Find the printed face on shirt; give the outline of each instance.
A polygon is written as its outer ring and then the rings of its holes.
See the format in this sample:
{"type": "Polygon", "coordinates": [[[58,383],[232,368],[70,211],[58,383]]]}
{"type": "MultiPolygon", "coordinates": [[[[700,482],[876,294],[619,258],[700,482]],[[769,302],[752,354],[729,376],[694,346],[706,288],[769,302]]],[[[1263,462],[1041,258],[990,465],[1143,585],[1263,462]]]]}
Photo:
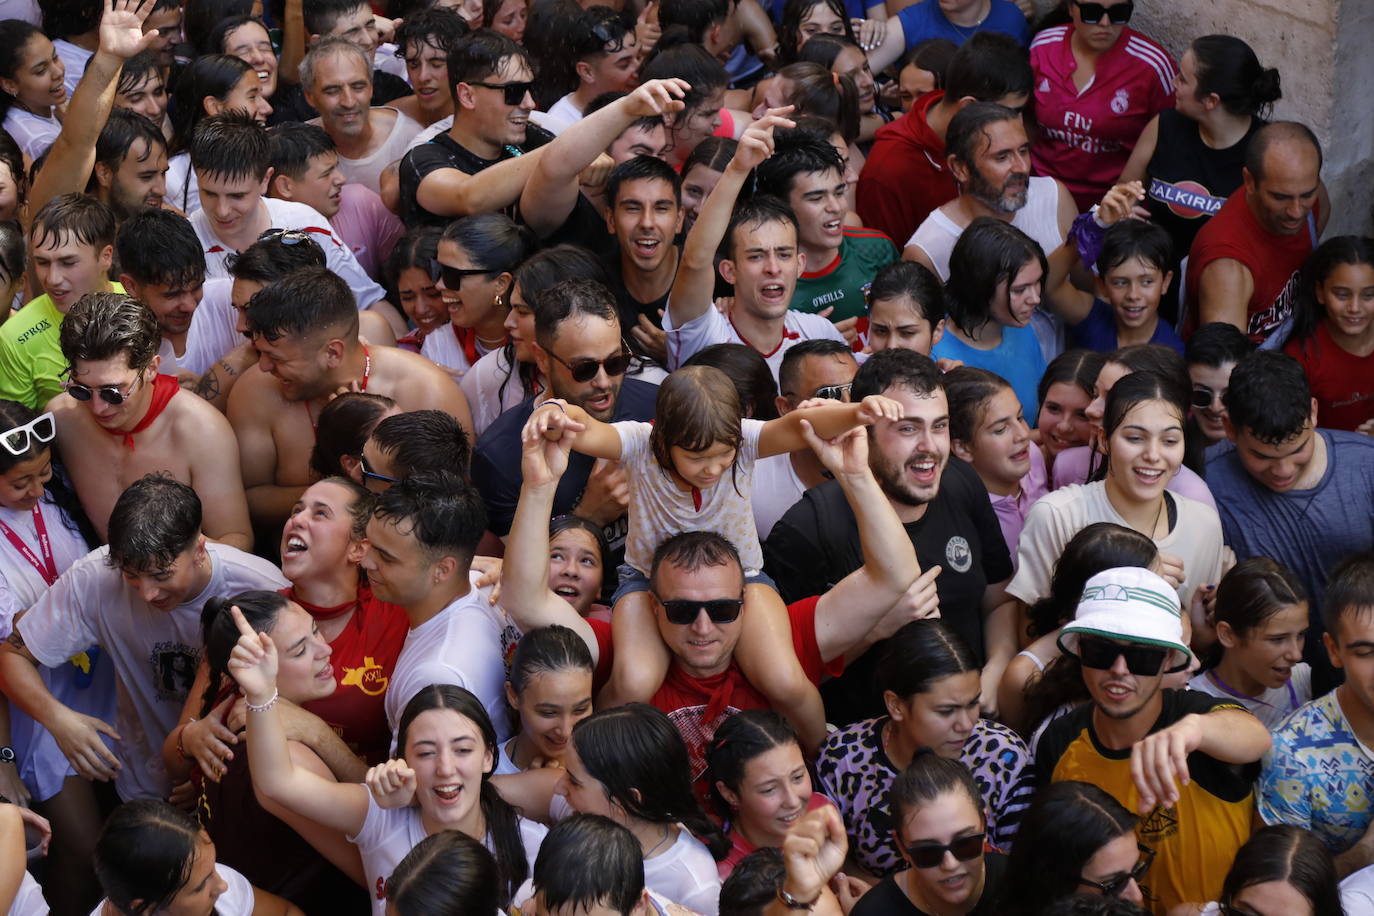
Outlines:
{"type": "Polygon", "coordinates": [[[891,691],[885,691],[883,699],[893,722],[893,728],[901,733],[906,741],[916,747],[929,747],[942,757],[953,760],[960,759],[963,748],[980,716],[979,698],[981,689],[979,671],[971,670],[939,679],[933,682],[926,691],[901,699],[891,691]]]}
{"type": "Polygon", "coordinates": [[[578,722],[592,714],[592,670],[573,666],[542,670],[528,677],[521,692],[517,694],[509,681],[506,688],[508,702],[519,715],[522,733],[536,757],[549,761],[562,761],[567,753],[573,727],[578,722]]]}
{"type": "Polygon", "coordinates": [[[964,185],[967,193],[994,211],[1003,214],[1014,213],[1027,205],[1030,171],[1030,148],[1024,125],[1020,118],[988,123],[983,130],[983,140],[974,147],[978,150],[972,163],[964,163],[951,157],[955,174],[964,185]]]}
{"type": "Polygon", "coordinates": [[[226,241],[243,231],[253,218],[267,189],[270,173],[257,177],[250,175],[238,175],[234,176],[197,169],[196,174],[201,205],[208,218],[212,231],[220,241],[226,241]]]}
{"type": "Polygon", "coordinates": [[[940,477],[950,457],[949,418],[948,401],[943,388],[923,395],[902,387],[893,386],[881,393],[901,403],[903,417],[896,421],[881,420],[870,429],[870,467],[889,500],[910,507],[922,506],[938,496],[940,477]]]}
{"type": "Polygon", "coordinates": [[[282,696],[294,703],[300,704],[322,699],[331,695],[337,687],[333,666],[330,660],[331,646],[320,636],[318,626],[310,614],[294,602],[288,601],[286,607],[279,612],[269,634],[277,650],[278,662],[277,684],[282,696]]]}
{"type": "Polygon", "coordinates": [[[215,905],[220,896],[228,890],[228,885],[216,870],[216,849],[208,835],[203,830],[198,837],[187,872],[187,880],[168,905],[159,911],[167,916],[211,916],[215,911],[215,905]]]}
{"type": "Polygon", "coordinates": [[[799,746],[796,741],[776,745],[745,762],[737,787],[732,788],[717,780],[716,787],[731,808],[731,817],[757,845],[781,847],[787,832],[799,817],[807,811],[813,794],[813,785],[799,746]]]}
{"type": "Polygon", "coordinates": [[[368,129],[372,96],[372,79],[370,61],[340,48],[339,52],[327,54],[315,62],[313,84],[307,88],[308,101],[318,110],[322,126],[333,138],[358,138],[368,129]]]}
{"type": "Polygon", "coordinates": [[[609,147],[607,153],[614,162],[619,164],[641,155],[667,161],[668,148],[668,139],[666,127],[659,121],[647,128],[636,123],[625,129],[609,147]]]}
{"type": "MultiPolygon", "coordinates": [[[[441,47],[437,47],[428,40],[420,41],[407,42],[404,52],[404,60],[408,79],[416,95],[418,106],[425,113],[437,113],[451,111],[452,99],[448,83],[447,52],[441,47]]],[[[523,10],[523,0],[516,0],[523,10]]],[[[520,25],[523,31],[523,19],[520,25]]]]}
{"type": "Polygon", "coordinates": [[[1021,479],[1031,470],[1030,450],[1033,446],[1020,401],[1013,389],[1005,386],[977,407],[975,424],[970,441],[951,443],[955,453],[963,460],[970,462],[989,488],[1002,495],[1019,492],[1021,479]]]}
{"type": "Polygon", "coordinates": [[[277,188],[276,196],[302,203],[312,207],[328,219],[332,219],[340,210],[342,189],[347,181],[338,167],[338,154],[331,150],[316,155],[310,158],[299,178],[289,179],[289,193],[283,193],[282,180],[285,176],[275,176],[273,183],[277,188]]]}
{"type": "Polygon", "coordinates": [[[44,446],[16,462],[0,475],[0,507],[17,512],[30,512],[42,498],[45,485],[52,477],[51,450],[44,446]]]}
{"type": "MultiPolygon", "coordinates": [[[[978,806],[961,787],[943,793],[904,814],[897,832],[904,859],[911,863],[905,851],[913,846],[948,845],[959,839],[984,832],[986,825],[978,806]]],[[[972,898],[982,891],[985,875],[985,863],[982,855],[967,861],[959,861],[947,850],[937,867],[926,869],[911,867],[907,874],[912,886],[918,888],[924,898],[938,901],[952,912],[962,912],[970,907],[972,898]]]]}
{"type": "Polygon", "coordinates": [[[692,572],[666,562],[660,565],[653,582],[653,588],[658,600],[654,602],[659,631],[666,645],[686,672],[692,677],[710,677],[721,673],[729,667],[741,632],[742,616],[729,623],[715,623],[702,608],[690,625],[682,625],[669,622],[659,601],[690,600],[740,599],[743,592],[743,574],[737,563],[718,566],[704,565],[692,572]]]}
{"type": "Polygon", "coordinates": [[[1055,382],[1049,387],[1041,404],[1036,427],[1041,431],[1041,440],[1048,459],[1052,460],[1065,449],[1087,445],[1091,436],[1092,426],[1085,411],[1092,398],[1077,385],[1071,382],[1055,382]]]}
{"type": "MultiPolygon", "coordinates": [[[[504,98],[504,90],[464,83],[459,84],[460,100],[467,99],[461,107],[470,110],[475,132],[485,141],[495,146],[518,145],[525,143],[530,113],[536,106],[532,95],[527,91],[518,105],[506,105],[504,98]]],[[[497,86],[520,82],[530,82],[533,78],[532,70],[520,58],[512,56],[503,60],[495,73],[479,81],[497,86]]]]}
{"type": "Polygon", "coordinates": [[[31,260],[38,282],[58,310],[64,314],[82,295],[105,289],[112,258],[112,245],[100,247],[83,241],[70,232],[56,233],[45,232],[40,222],[31,233],[31,260]]]}
{"type": "Polygon", "coordinates": [[[278,61],[268,33],[262,25],[256,22],[247,22],[227,33],[224,38],[224,53],[242,60],[255,70],[259,78],[261,91],[267,97],[274,96],[277,87],[278,61]]]}
{"type": "Polygon", "coordinates": [[[1165,270],[1141,257],[1135,256],[1127,258],[1120,263],[1109,268],[1098,280],[1098,293],[1112,307],[1117,327],[1134,330],[1147,327],[1155,322],[1160,301],[1172,282],[1174,272],[1165,270]]]}
{"type": "Polygon", "coordinates": [[[625,375],[611,376],[605,372],[604,360],[624,351],[618,320],[607,320],[587,315],[576,315],[560,323],[548,353],[536,344],[535,356],[538,366],[548,380],[553,395],[581,407],[597,419],[607,422],[613,417],[625,375]],[[574,381],[569,367],[587,359],[601,361],[596,374],[587,382],[574,381]]]}
{"type": "Polygon", "coordinates": [[[618,188],[608,218],[608,229],[615,236],[623,258],[627,258],[634,269],[650,274],[661,267],[666,259],[674,253],[674,240],[682,225],[683,214],[671,183],[659,178],[643,178],[623,182],[618,188]]]}
{"type": "Polygon", "coordinates": [[[120,353],[110,359],[102,360],[77,360],[70,366],[70,382],[91,388],[93,397],[81,404],[104,429],[128,429],[137,424],[147,411],[152,397],[152,385],[157,372],[159,357],[154,356],[152,364],[141,370],[129,368],[127,353],[120,353]],[[100,395],[98,389],[114,387],[127,399],[120,405],[109,404],[100,395]]]}
{"type": "Polygon", "coordinates": [[[1218,638],[1224,647],[1227,657],[1235,661],[1247,678],[1259,684],[1265,689],[1279,688],[1290,681],[1294,667],[1302,658],[1309,621],[1308,603],[1304,601],[1280,607],[1257,625],[1245,631],[1238,631],[1222,620],[1217,623],[1218,638]]]}
{"type": "Polygon", "coordinates": [[[1277,493],[1313,487],[1317,481],[1310,479],[1309,468],[1316,454],[1316,403],[1314,398],[1309,423],[1296,435],[1280,443],[1267,443],[1255,436],[1247,429],[1238,429],[1227,419],[1226,423],[1228,434],[1235,443],[1237,456],[1249,475],[1264,486],[1277,493]]]}
{"type": "Polygon", "coordinates": [[[148,118],[156,124],[162,124],[168,103],[168,97],[163,79],[159,71],[155,68],[145,72],[139,80],[123,91],[116,94],[114,106],[136,112],[148,118]]]}
{"type": "Polygon", "coordinates": [[[281,567],[288,580],[297,581],[304,577],[321,576],[344,565],[357,562],[363,551],[362,543],[353,537],[353,518],[351,512],[355,498],[352,491],[336,483],[321,481],[308,487],[293,507],[283,528],[280,545],[281,567]]]}
{"type": "Polygon", "coordinates": [[[1308,231],[1308,218],[1317,202],[1320,185],[1320,163],[1318,153],[1307,142],[1281,139],[1272,142],[1263,157],[1263,177],[1258,177],[1244,169],[1243,176],[1247,199],[1252,212],[1263,229],[1274,235],[1289,236],[1308,231]]]}
{"type": "Polygon", "coordinates": [[[1164,490],[1181,467],[1185,448],[1184,421],[1176,406],[1161,400],[1145,400],[1129,408],[1108,440],[1108,496],[1124,496],[1131,501],[1147,503],[1161,498],[1164,490]]]}
{"type": "MultiPolygon", "coordinates": [[[[797,218],[800,227],[799,240],[802,246],[814,252],[838,250],[843,240],[843,220],[847,210],[847,185],[841,172],[827,171],[823,172],[800,172],[793,177],[787,201],[797,218]]],[[[815,269],[824,268],[827,264],[812,264],[815,269]]]]}
{"type": "Polygon", "coordinates": [[[462,823],[478,804],[484,776],[494,768],[493,750],[486,745],[480,726],[456,710],[439,708],[423,711],[409,723],[403,750],[404,760],[415,772],[416,795],[423,817],[443,828],[453,828],[462,823]]]}
{"type": "Polygon", "coordinates": [[[785,316],[790,304],[798,277],[805,268],[805,255],[799,248],[796,228],[792,223],[781,220],[770,220],[760,223],[740,223],[734,228],[730,241],[730,258],[720,261],[720,275],[735,287],[736,305],[759,320],[775,320],[785,316]]]}

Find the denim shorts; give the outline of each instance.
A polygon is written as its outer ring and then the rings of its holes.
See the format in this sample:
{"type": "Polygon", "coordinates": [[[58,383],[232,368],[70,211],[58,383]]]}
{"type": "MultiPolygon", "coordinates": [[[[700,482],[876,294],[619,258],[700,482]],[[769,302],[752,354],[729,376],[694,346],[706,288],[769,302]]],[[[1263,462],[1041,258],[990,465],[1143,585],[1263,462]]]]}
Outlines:
{"type": "MultiPolygon", "coordinates": [[[[649,578],[643,573],[629,564],[623,564],[617,568],[618,584],[613,596],[612,603],[613,608],[624,596],[637,592],[650,590],[649,578]]],[[[764,584],[776,590],[776,584],[768,575],[760,570],[746,571],[745,580],[746,584],[764,584]]]]}

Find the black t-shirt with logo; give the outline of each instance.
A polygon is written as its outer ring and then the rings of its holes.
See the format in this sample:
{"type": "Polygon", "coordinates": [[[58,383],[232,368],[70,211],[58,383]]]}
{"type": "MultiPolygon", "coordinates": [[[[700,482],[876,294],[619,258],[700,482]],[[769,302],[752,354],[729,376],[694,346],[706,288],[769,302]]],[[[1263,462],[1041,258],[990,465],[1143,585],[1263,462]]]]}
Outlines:
{"type": "MultiPolygon", "coordinates": [[[[941,478],[939,492],[921,519],[904,526],[914,545],[922,571],[938,564],[943,569],[936,581],[942,619],[966,641],[980,664],[984,661],[982,600],[987,586],[1009,579],[1013,564],[984,485],[969,465],[951,456],[941,478]]],[[[777,584],[787,603],[825,592],[864,563],[857,522],[838,482],[830,481],[810,489],[776,524],[764,545],[765,570],[777,584]]],[[[822,685],[828,721],[841,726],[885,712],[872,675],[883,644],[876,644],[848,667],[843,675],[822,685]]]]}

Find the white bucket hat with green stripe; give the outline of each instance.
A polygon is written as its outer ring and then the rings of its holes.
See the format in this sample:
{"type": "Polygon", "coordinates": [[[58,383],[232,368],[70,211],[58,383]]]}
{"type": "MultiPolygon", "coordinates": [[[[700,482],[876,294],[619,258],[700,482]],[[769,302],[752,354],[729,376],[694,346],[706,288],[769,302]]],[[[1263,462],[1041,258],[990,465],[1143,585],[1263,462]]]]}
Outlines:
{"type": "Polygon", "coordinates": [[[1141,567],[1120,567],[1100,572],[1088,580],[1076,609],[1075,618],[1064,626],[1058,643],[1066,653],[1077,655],[1078,635],[1097,636],[1118,641],[1168,648],[1180,654],[1181,658],[1166,666],[1166,670],[1179,670],[1188,663],[1191,653],[1183,638],[1180,600],[1174,588],[1159,575],[1141,567]]]}

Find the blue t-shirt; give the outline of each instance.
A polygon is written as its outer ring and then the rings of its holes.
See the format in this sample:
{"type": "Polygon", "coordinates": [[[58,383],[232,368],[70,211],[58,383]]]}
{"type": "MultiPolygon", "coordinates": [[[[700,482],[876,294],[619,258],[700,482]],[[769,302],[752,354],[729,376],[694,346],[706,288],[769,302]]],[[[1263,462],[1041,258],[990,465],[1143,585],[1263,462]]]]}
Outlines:
{"type": "Polygon", "coordinates": [[[902,27],[907,51],[929,39],[944,38],[959,46],[977,31],[991,31],[1009,35],[1023,47],[1029,46],[1030,30],[1026,17],[1011,0],[992,0],[988,14],[981,24],[975,27],[961,27],[950,22],[939,7],[939,0],[923,0],[901,10],[897,15],[902,27]]]}
{"type": "MultiPolygon", "coordinates": [[[[844,0],[846,19],[868,19],[867,7],[865,0],[844,0]]],[[[784,9],[786,4],[786,0],[772,0],[768,8],[775,23],[781,24],[784,9]]],[[[869,5],[875,6],[880,5],[876,1],[869,5]]]]}
{"type": "MultiPolygon", "coordinates": [[[[1081,322],[1070,330],[1071,345],[1103,353],[1109,353],[1119,348],[1114,310],[1110,304],[1100,299],[1095,299],[1089,315],[1081,322]]],[[[1169,346],[1180,354],[1184,355],[1184,344],[1167,321],[1159,319],[1149,343],[1169,346]]]]}
{"type": "Polygon", "coordinates": [[[946,358],[962,361],[965,365],[986,370],[998,374],[1010,384],[1020,400],[1026,422],[1034,426],[1038,413],[1038,384],[1046,368],[1046,363],[1035,333],[1031,327],[1003,327],[1001,345],[991,350],[976,349],[960,339],[948,330],[930,352],[933,359],[946,358]]]}

